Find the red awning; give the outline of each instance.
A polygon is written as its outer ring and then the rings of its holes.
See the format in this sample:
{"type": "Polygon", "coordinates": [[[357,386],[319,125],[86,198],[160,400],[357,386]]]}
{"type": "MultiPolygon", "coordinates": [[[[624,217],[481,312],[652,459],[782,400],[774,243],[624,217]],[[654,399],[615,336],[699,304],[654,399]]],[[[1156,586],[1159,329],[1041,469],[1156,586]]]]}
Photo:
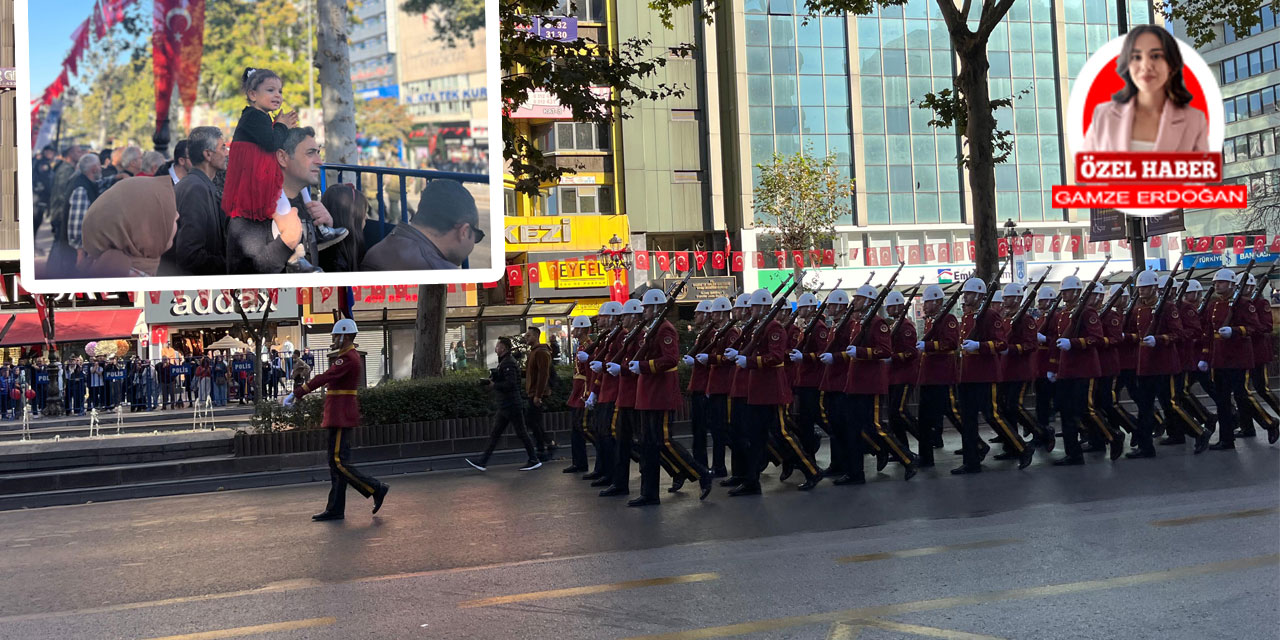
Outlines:
{"type": "MultiPolygon", "coordinates": [[[[107,338],[130,338],[142,312],[137,309],[109,310],[54,310],[56,342],[90,341],[107,338]]],[[[15,322],[0,343],[1,347],[43,344],[44,339],[39,317],[36,313],[16,314],[15,322]]],[[[0,328],[9,319],[0,313],[0,328]]]]}

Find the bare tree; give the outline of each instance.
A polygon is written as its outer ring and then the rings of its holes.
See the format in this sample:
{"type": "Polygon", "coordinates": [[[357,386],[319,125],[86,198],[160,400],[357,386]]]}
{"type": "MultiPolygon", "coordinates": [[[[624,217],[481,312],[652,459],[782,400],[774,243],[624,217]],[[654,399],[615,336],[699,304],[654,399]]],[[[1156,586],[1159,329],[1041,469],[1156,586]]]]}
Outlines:
{"type": "Polygon", "coordinates": [[[1264,229],[1269,237],[1280,233],[1280,181],[1263,178],[1257,178],[1250,187],[1248,208],[1234,216],[1235,228],[1245,230],[1264,229]]]}

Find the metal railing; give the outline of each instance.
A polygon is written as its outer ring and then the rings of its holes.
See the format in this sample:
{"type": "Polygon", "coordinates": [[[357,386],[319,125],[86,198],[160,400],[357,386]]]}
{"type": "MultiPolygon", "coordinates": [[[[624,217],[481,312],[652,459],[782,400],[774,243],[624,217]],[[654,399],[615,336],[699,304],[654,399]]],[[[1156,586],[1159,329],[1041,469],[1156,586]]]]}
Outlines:
{"type": "Polygon", "coordinates": [[[471,182],[489,185],[490,175],[428,170],[409,169],[338,164],[323,164],[321,175],[321,193],[326,189],[330,171],[336,173],[336,183],[346,182],[344,176],[349,173],[354,174],[354,183],[357,189],[363,192],[364,174],[371,174],[376,181],[377,220],[369,220],[365,227],[366,246],[370,246],[388,235],[396,223],[409,221],[410,213],[408,194],[408,180],[412,178],[420,178],[428,180],[445,179],[465,183],[471,182]],[[399,183],[399,220],[388,221],[387,214],[388,209],[384,178],[388,176],[397,179],[399,183]]]}

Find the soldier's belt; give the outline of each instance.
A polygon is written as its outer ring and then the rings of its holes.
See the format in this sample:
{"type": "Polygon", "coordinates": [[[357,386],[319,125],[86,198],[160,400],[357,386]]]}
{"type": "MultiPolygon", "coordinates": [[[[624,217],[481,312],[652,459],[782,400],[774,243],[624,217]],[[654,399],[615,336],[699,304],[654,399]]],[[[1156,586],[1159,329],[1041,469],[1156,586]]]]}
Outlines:
{"type": "Polygon", "coordinates": [[[357,390],[328,390],[327,393],[331,395],[357,395],[357,390]]]}

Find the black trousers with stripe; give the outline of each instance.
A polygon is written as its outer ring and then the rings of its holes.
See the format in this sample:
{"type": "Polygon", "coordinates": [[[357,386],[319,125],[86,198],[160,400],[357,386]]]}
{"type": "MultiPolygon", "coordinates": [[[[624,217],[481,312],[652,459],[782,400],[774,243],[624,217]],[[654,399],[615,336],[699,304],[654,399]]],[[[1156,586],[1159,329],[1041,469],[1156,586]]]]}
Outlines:
{"type": "Polygon", "coordinates": [[[1004,418],[998,409],[998,386],[996,382],[963,382],[958,385],[962,423],[962,437],[963,463],[965,467],[975,468],[981,464],[981,437],[978,432],[978,414],[983,414],[987,421],[1013,450],[1020,453],[1028,446],[1004,418]]]}
{"type": "Polygon", "coordinates": [[[818,471],[817,465],[812,456],[805,447],[804,441],[797,432],[788,414],[786,405],[760,405],[773,409],[773,417],[769,422],[769,429],[770,439],[775,448],[775,452],[785,464],[800,470],[808,480],[815,477],[818,471]]]}
{"type": "Polygon", "coordinates": [[[864,458],[868,445],[867,433],[875,433],[880,416],[880,396],[867,394],[843,394],[840,398],[840,415],[834,418],[838,436],[833,439],[833,450],[840,448],[845,474],[856,479],[865,479],[864,458]]]}
{"type": "MultiPolygon", "coordinates": [[[[1192,391],[1192,387],[1195,383],[1199,382],[1203,391],[1207,394],[1212,395],[1212,383],[1208,375],[1197,370],[1193,372],[1186,372],[1173,376],[1176,400],[1194,419],[1196,423],[1208,429],[1212,429],[1217,420],[1216,414],[1210,412],[1197,395],[1192,391]]],[[[1171,437],[1185,437],[1184,433],[1170,425],[1166,432],[1171,437]]]]}
{"type": "Polygon", "coordinates": [[[1035,411],[1036,422],[1043,430],[1047,431],[1051,430],[1053,417],[1056,411],[1054,382],[1049,381],[1046,375],[1042,374],[1035,379],[1034,387],[1036,396],[1035,411]]]}
{"type": "Polygon", "coordinates": [[[1063,438],[1063,445],[1067,458],[1079,459],[1083,454],[1079,438],[1081,422],[1088,408],[1090,388],[1090,378],[1059,378],[1053,385],[1055,393],[1054,403],[1060,413],[1063,438]]]}
{"type": "Polygon", "coordinates": [[[919,390],[920,397],[919,414],[920,432],[917,437],[918,447],[917,454],[921,465],[930,466],[934,464],[934,457],[932,439],[941,432],[945,414],[952,412],[952,400],[953,394],[951,385],[920,385],[919,390]]]}
{"type": "Polygon", "coordinates": [[[908,433],[919,440],[919,426],[915,416],[911,415],[906,406],[912,390],[912,385],[906,384],[890,385],[888,397],[889,423],[891,433],[905,450],[908,439],[908,433]]]}
{"type": "Polygon", "coordinates": [[[1262,406],[1253,395],[1255,391],[1275,410],[1274,398],[1267,387],[1265,366],[1246,371],[1243,387],[1243,392],[1235,396],[1239,414],[1238,420],[1241,433],[1252,435],[1256,433],[1255,422],[1261,423],[1264,429],[1271,429],[1277,420],[1266,412],[1262,406]]]}
{"type": "Polygon", "coordinates": [[[325,512],[336,514],[343,514],[345,510],[345,500],[347,485],[353,486],[364,498],[368,498],[383,485],[379,480],[363,473],[350,463],[350,428],[330,428],[328,436],[328,462],[330,471],[331,487],[325,512]]]}
{"type": "Polygon", "coordinates": [[[644,410],[635,412],[637,420],[641,423],[640,450],[641,496],[658,498],[659,469],[663,468],[674,477],[685,477],[696,481],[709,473],[705,465],[695,460],[688,450],[672,439],[671,426],[671,412],[665,411],[644,410]]]}
{"type": "MultiPolygon", "coordinates": [[[[587,442],[595,443],[595,435],[588,421],[588,413],[584,407],[573,408],[573,426],[570,436],[571,465],[577,467],[584,468],[588,465],[587,454],[587,442]]],[[[597,451],[597,460],[600,458],[597,451]]]]}
{"type": "Polygon", "coordinates": [[[1033,434],[1036,440],[1043,441],[1048,437],[1048,433],[1027,411],[1025,405],[1025,395],[1027,390],[1031,385],[1030,381],[1011,381],[999,382],[998,389],[998,405],[997,410],[1010,422],[1010,426],[1020,426],[1024,434],[1033,434]]]}
{"type": "Polygon", "coordinates": [[[845,409],[844,394],[824,391],[818,391],[818,426],[828,435],[830,452],[827,470],[830,475],[836,475],[845,473],[845,462],[846,446],[843,442],[844,430],[842,419],[840,415],[845,409]]]}
{"type": "Polygon", "coordinates": [[[821,440],[815,429],[822,423],[821,398],[821,393],[816,387],[795,387],[794,392],[795,417],[794,421],[796,434],[805,450],[811,458],[815,457],[820,447],[821,440]]]}
{"type": "MultiPolygon", "coordinates": [[[[727,449],[730,445],[729,430],[729,418],[731,403],[727,394],[715,394],[707,398],[706,411],[707,428],[709,432],[711,448],[710,465],[714,472],[721,475],[727,474],[725,458],[727,449]]],[[[697,436],[695,431],[694,445],[697,450],[697,436]]]]}
{"type": "Polygon", "coordinates": [[[1198,424],[1179,406],[1173,377],[1169,375],[1138,376],[1139,395],[1138,402],[1139,411],[1138,428],[1136,434],[1137,448],[1145,453],[1153,451],[1153,437],[1155,426],[1155,405],[1158,400],[1165,411],[1168,434],[1182,434],[1189,433],[1196,436],[1202,433],[1204,427],[1198,424]]]}
{"type": "Polygon", "coordinates": [[[728,397],[728,411],[725,422],[730,450],[730,466],[731,476],[737,478],[746,478],[748,470],[758,468],[748,465],[746,457],[746,450],[741,446],[744,441],[742,432],[746,427],[746,398],[740,398],[728,397]]]}
{"type": "Polygon", "coordinates": [[[612,479],[616,464],[617,443],[614,433],[614,422],[616,418],[615,403],[611,402],[597,403],[592,413],[592,426],[595,432],[597,456],[595,470],[603,475],[601,479],[612,479]]]}

